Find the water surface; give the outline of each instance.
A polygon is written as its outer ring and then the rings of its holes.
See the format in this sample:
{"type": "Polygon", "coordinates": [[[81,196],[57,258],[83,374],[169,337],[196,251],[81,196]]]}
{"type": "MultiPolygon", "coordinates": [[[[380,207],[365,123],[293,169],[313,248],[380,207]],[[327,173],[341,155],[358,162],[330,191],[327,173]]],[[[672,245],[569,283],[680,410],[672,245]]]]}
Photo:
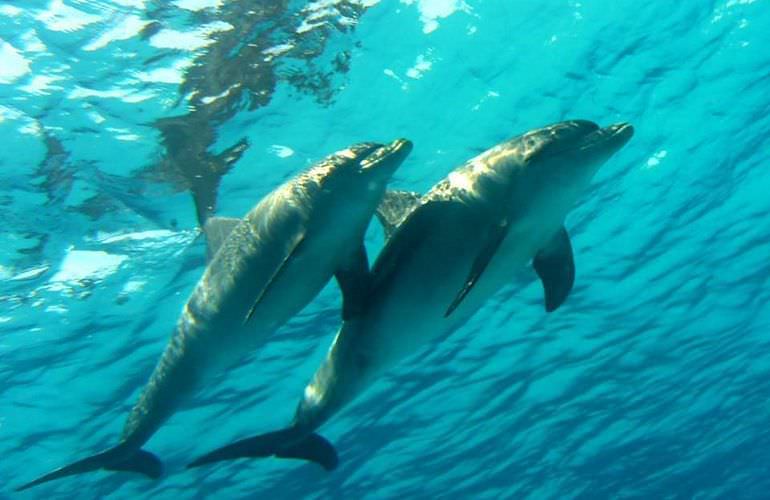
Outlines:
{"type": "MultiPolygon", "coordinates": [[[[10,487],[115,443],[129,409],[167,341],[177,314],[206,263],[197,223],[211,213],[241,216],[267,192],[314,161],[353,142],[409,137],[416,147],[393,181],[395,188],[424,191],[467,158],[515,134],[562,119],[585,118],[604,124],[629,120],[636,128],[635,138],[599,172],[593,186],[568,218],[577,268],[576,286],[565,306],[546,316],[539,286],[530,270],[511,270],[512,283],[456,333],[396,367],[322,431],[340,450],[341,467],[329,475],[313,464],[274,460],[237,461],[186,471],[188,460],[237,438],[282,427],[289,421],[302,388],[324,355],[339,323],[339,294],[333,283],[263,349],[205,388],[186,411],[176,414],[146,446],[166,461],[167,477],[155,483],[129,474],[92,473],[47,484],[25,493],[27,498],[192,498],[213,495],[223,498],[765,498],[770,490],[770,335],[770,237],[770,101],[768,94],[770,11],[765,0],[668,1],[444,0],[275,2],[269,1],[32,0],[0,2],[0,197],[5,223],[0,239],[0,496],[14,497],[10,487]]],[[[381,230],[373,225],[366,243],[373,256],[382,245],[381,230]]]]}

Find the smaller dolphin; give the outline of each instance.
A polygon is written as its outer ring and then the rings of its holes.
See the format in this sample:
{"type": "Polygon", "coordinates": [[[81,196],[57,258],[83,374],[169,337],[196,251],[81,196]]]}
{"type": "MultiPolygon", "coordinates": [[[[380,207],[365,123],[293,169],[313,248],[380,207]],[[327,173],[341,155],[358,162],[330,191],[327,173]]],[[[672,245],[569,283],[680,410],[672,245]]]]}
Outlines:
{"type": "MultiPolygon", "coordinates": [[[[411,141],[400,139],[385,146],[373,143],[361,143],[332,155],[270,193],[242,219],[211,218],[205,226],[212,259],[183,309],[171,339],[136,404],[129,415],[118,444],[102,452],[55,470],[19,487],[17,492],[58,478],[100,469],[134,471],[156,479],[162,474],[162,465],[157,457],[141,448],[178,407],[206,380],[262,343],[270,332],[274,331],[309,303],[332,277],[336,277],[343,294],[343,318],[360,314],[368,270],[368,262],[363,243],[364,233],[385,191],[387,182],[412,149],[411,141]]],[[[314,448],[306,443],[301,450],[286,449],[285,454],[309,460],[326,461],[314,455],[323,447],[314,448]]]]}
{"type": "Polygon", "coordinates": [[[238,441],[194,460],[189,467],[239,457],[296,456],[313,451],[315,456],[326,457],[325,468],[330,469],[338,462],[335,449],[314,431],[369,386],[377,376],[431,340],[444,337],[466,321],[488,298],[511,280],[511,274],[531,261],[544,286],[546,311],[553,311],[563,303],[572,288],[575,272],[570,240],[563,225],[566,215],[587,187],[598,168],[631,138],[634,129],[626,123],[602,128],[591,122],[577,119],[537,129],[492,148],[452,172],[423,197],[412,193],[388,193],[378,214],[390,236],[372,268],[368,297],[361,313],[345,319],[323,363],[305,390],[289,428],[238,441]]]}

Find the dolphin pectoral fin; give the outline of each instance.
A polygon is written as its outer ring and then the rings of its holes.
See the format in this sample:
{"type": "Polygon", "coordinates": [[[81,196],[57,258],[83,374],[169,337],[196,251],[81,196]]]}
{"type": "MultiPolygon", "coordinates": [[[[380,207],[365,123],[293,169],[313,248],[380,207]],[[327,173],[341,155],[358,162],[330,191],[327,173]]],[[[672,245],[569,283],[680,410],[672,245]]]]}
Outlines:
{"type": "Polygon", "coordinates": [[[317,463],[327,470],[333,470],[338,465],[338,457],[335,449],[326,439],[314,433],[298,437],[296,428],[289,428],[241,440],[208,453],[188,464],[187,469],[214,462],[250,457],[255,458],[275,456],[279,458],[301,459],[317,463]]]}
{"type": "Polygon", "coordinates": [[[384,230],[386,238],[390,237],[396,229],[419,203],[421,195],[415,192],[399,191],[386,191],[381,202],[376,211],[376,215],[384,230]]]}
{"type": "Polygon", "coordinates": [[[143,450],[131,451],[126,451],[121,444],[105,451],[57,469],[21,486],[16,488],[18,492],[51,481],[65,477],[102,469],[118,471],[127,471],[140,473],[150,478],[157,479],[162,475],[163,467],[161,461],[153,454],[143,450]]]}
{"type": "Polygon", "coordinates": [[[347,320],[360,314],[364,307],[368,293],[369,283],[369,270],[368,259],[365,247],[361,244],[342,267],[336,271],[335,276],[342,294],[342,319],[347,320]]]}
{"type": "Polygon", "coordinates": [[[236,225],[242,221],[238,218],[216,217],[210,217],[206,222],[203,228],[207,242],[207,259],[211,260],[236,225]]]}
{"type": "Polygon", "coordinates": [[[250,320],[258,306],[272,285],[285,269],[289,261],[294,257],[304,241],[304,232],[303,234],[298,235],[290,247],[289,251],[280,264],[275,270],[264,286],[259,292],[244,321],[244,325],[250,320]]]}
{"type": "Polygon", "coordinates": [[[565,301],[573,286],[575,275],[575,265],[570,240],[566,229],[562,226],[546,247],[540,250],[533,260],[534,267],[543,284],[545,295],[545,306],[547,313],[555,310],[565,301]]]}
{"type": "Polygon", "coordinates": [[[507,234],[509,227],[508,221],[504,219],[491,230],[484,247],[474,261],[469,274],[462,288],[448,308],[443,317],[449,317],[471,290],[483,273],[507,234]]]}

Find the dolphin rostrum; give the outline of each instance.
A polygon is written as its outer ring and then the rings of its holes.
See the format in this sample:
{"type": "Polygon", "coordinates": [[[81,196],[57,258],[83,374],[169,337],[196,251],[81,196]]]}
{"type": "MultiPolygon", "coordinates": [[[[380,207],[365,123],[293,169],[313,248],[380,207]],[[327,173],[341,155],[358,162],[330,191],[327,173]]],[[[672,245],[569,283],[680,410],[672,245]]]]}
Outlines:
{"type": "MultiPolygon", "coordinates": [[[[102,452],[53,471],[17,488],[21,490],[55,479],[98,469],[135,471],[156,479],[162,474],[162,465],[157,457],[141,448],[184,400],[188,399],[205,380],[258,346],[272,332],[307,305],[320,291],[332,276],[336,277],[343,294],[343,318],[361,314],[367,283],[368,263],[363,243],[364,233],[385,192],[387,182],[412,149],[411,141],[400,139],[386,145],[362,143],[333,154],[268,194],[242,219],[210,218],[206,224],[211,260],[184,307],[170,341],[136,404],[129,415],[118,444],[102,452]]],[[[287,448],[285,453],[309,460],[324,461],[314,454],[325,449],[306,445],[301,449],[287,448]]]]}
{"type": "Polygon", "coordinates": [[[545,289],[545,309],[552,312],[562,304],[572,288],[575,272],[570,240],[562,223],[601,165],[630,139],[634,129],[626,123],[600,128],[590,121],[567,121],[531,131],[488,150],[459,167],[422,197],[411,193],[387,193],[378,214],[389,238],[372,268],[367,298],[360,314],[345,319],[325,359],[306,388],[289,428],[238,441],[198,458],[190,466],[240,457],[297,456],[309,451],[327,457],[326,468],[333,467],[338,460],[333,446],[313,431],[369,386],[378,375],[431,340],[447,335],[467,320],[496,291],[511,281],[513,272],[531,262],[545,289]]]}

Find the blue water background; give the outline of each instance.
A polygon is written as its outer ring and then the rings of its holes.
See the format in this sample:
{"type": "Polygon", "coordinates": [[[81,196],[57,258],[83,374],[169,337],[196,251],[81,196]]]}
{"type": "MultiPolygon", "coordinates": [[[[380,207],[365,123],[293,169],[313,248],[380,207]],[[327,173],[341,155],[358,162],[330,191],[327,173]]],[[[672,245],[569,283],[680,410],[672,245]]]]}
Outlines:
{"type": "MultiPolygon", "coordinates": [[[[333,35],[326,50],[343,48],[351,53],[350,72],[335,76],[333,102],[321,102],[280,82],[267,106],[239,112],[219,126],[219,150],[247,135],[251,146],[220,186],[219,214],[241,216],[269,190],[322,156],[357,141],[411,138],[415,150],[393,180],[393,187],[423,191],[471,156],[527,129],[569,118],[634,123],[636,137],[599,172],[590,190],[567,218],[577,265],[576,285],[565,306],[546,316],[540,286],[529,269],[511,269],[512,286],[500,292],[461,329],[394,368],[353,405],[321,430],[340,451],[340,468],[329,474],[311,464],[274,460],[235,461],[188,471],[183,466],[193,457],[238,438],[283,427],[290,420],[300,392],[325,353],[339,322],[339,293],[333,284],[257,353],[209,385],[146,445],[166,461],[167,476],[157,483],[127,474],[93,473],[51,483],[25,493],[27,498],[196,498],[208,495],[226,498],[770,498],[770,292],[770,92],[770,4],[762,0],[681,1],[427,1],[383,1],[363,13],[354,32],[333,35]]],[[[10,487],[115,443],[126,416],[166,342],[181,307],[205,265],[190,196],[158,185],[138,196],[129,190],[132,173],[158,159],[158,135],[148,122],[186,111],[176,77],[142,79],[142,72],[172,67],[203,51],[157,47],[130,32],[123,38],[110,32],[133,16],[141,20],[153,3],[136,0],[97,2],[0,2],[0,82],[0,198],[5,226],[0,241],[0,497],[15,498],[10,487]],[[70,210],[99,191],[120,202],[96,221],[70,210]],[[46,192],[43,181],[62,169],[74,176],[65,191],[46,192]],[[58,136],[67,152],[47,161],[43,130],[58,136]],[[48,233],[42,251],[27,253],[30,233],[48,233]],[[111,191],[99,173],[121,176],[129,183],[111,191]],[[171,50],[173,57],[146,62],[171,50]]],[[[163,21],[206,40],[190,10],[174,6],[163,21]]],[[[382,243],[381,230],[373,224],[366,242],[373,256],[382,243]]],[[[295,1],[296,17],[309,16],[295,1]]]]}

